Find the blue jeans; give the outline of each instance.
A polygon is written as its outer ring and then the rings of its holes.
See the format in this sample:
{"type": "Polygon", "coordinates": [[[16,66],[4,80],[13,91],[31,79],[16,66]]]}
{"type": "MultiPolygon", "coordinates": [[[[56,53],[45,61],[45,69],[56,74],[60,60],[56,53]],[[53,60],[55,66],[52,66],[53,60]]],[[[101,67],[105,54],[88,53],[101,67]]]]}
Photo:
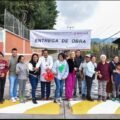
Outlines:
{"type": "Polygon", "coordinates": [[[60,80],[56,78],[55,79],[56,88],[55,93],[55,98],[59,98],[62,97],[63,91],[64,80],[60,80]]]}
{"type": "Polygon", "coordinates": [[[32,93],[31,91],[32,95],[32,99],[35,99],[36,98],[35,95],[37,87],[38,81],[38,77],[35,77],[31,75],[29,75],[29,79],[32,89],[32,93]]]}
{"type": "Polygon", "coordinates": [[[18,81],[17,76],[13,75],[10,75],[9,78],[9,85],[10,83],[9,88],[9,92],[10,98],[15,97],[17,97],[17,91],[18,81]]]}
{"type": "Polygon", "coordinates": [[[86,82],[87,81],[83,80],[81,82],[81,91],[82,95],[86,95],[87,93],[86,94],[87,91],[86,82]]]}

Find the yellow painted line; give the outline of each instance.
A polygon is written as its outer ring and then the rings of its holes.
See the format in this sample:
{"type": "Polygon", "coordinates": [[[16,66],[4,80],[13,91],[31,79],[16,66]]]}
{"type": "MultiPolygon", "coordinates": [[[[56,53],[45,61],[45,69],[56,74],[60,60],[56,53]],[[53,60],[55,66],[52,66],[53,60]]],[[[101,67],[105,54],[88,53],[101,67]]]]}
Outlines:
{"type": "Polygon", "coordinates": [[[50,103],[49,103],[36,107],[30,109],[24,112],[24,114],[46,114],[47,116],[47,114],[51,115],[49,114],[53,115],[57,115],[60,114],[60,105],[52,102],[50,103]]]}
{"type": "Polygon", "coordinates": [[[79,103],[77,103],[71,106],[72,112],[74,114],[87,114],[88,111],[95,106],[101,103],[102,102],[94,101],[90,101],[84,100],[86,101],[83,101],[79,103]]]}
{"type": "Polygon", "coordinates": [[[17,101],[13,103],[13,102],[9,100],[5,100],[3,104],[0,104],[0,109],[3,108],[8,107],[14,105],[19,104],[19,101],[17,101]]]}
{"type": "Polygon", "coordinates": [[[114,114],[120,114],[120,107],[119,107],[114,114]]]}

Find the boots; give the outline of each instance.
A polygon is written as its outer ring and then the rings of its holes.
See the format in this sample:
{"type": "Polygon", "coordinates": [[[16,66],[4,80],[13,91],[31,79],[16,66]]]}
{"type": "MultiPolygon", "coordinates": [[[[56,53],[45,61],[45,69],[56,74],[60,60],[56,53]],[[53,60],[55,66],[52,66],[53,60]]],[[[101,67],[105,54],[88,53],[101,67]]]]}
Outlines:
{"type": "Polygon", "coordinates": [[[32,100],[33,104],[37,104],[37,102],[35,98],[33,99],[32,100]]]}

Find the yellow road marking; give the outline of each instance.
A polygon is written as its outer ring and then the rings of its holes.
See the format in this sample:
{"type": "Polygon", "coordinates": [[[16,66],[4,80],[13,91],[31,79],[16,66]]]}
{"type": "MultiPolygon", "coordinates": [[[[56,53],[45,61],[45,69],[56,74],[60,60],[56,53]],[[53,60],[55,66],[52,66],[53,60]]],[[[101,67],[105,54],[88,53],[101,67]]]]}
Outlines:
{"type": "Polygon", "coordinates": [[[35,107],[24,112],[24,114],[50,114],[55,115],[60,114],[60,106],[59,105],[52,102],[50,103],[49,103],[36,107],[35,107]]]}
{"type": "Polygon", "coordinates": [[[13,103],[13,102],[9,100],[5,100],[3,104],[0,104],[0,109],[3,108],[8,107],[14,105],[19,104],[19,101],[13,103]]]}
{"type": "Polygon", "coordinates": [[[115,114],[120,114],[120,107],[116,110],[115,114]]]}
{"type": "Polygon", "coordinates": [[[94,101],[91,102],[86,100],[84,101],[83,101],[79,103],[77,103],[71,106],[72,112],[74,114],[87,114],[88,111],[95,106],[101,103],[102,102],[94,101]]]}

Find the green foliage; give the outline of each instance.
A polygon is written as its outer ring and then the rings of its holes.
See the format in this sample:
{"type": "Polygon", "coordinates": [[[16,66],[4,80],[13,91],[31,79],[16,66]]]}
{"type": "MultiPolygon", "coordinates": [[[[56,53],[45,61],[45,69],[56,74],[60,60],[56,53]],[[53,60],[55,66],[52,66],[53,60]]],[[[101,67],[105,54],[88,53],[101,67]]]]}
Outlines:
{"type": "Polygon", "coordinates": [[[4,9],[6,9],[15,16],[21,21],[30,29],[53,29],[54,24],[55,26],[56,20],[56,19],[58,11],[56,9],[57,5],[56,7],[56,1],[54,0],[0,0],[0,25],[3,25],[4,21],[4,9]],[[26,17],[24,16],[25,14],[26,16],[26,17]]]}

